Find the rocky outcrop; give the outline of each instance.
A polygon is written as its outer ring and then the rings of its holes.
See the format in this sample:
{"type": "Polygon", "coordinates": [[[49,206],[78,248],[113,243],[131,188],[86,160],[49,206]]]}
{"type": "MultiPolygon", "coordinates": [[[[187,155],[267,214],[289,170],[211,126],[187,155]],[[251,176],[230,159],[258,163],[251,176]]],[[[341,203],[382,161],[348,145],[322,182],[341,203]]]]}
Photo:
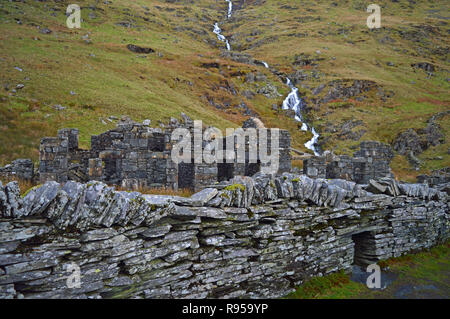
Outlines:
{"type": "Polygon", "coordinates": [[[421,69],[426,72],[430,74],[434,73],[437,69],[438,68],[434,65],[427,62],[422,62],[418,63],[410,64],[412,65],[410,66],[416,69],[421,69]]]}
{"type": "Polygon", "coordinates": [[[258,129],[256,128],[264,129],[265,127],[264,123],[258,118],[252,117],[245,121],[244,122],[242,127],[245,128],[253,128],[258,129]]]}
{"type": "Polygon", "coordinates": [[[342,180],[312,179],[303,175],[284,174],[275,178],[259,173],[252,178],[238,176],[231,180],[203,190],[189,198],[140,194],[135,192],[121,192],[100,182],[85,184],[70,181],[63,185],[52,182],[33,188],[22,199],[16,182],[0,186],[0,298],[243,298],[282,297],[312,276],[320,276],[340,270],[349,271],[354,262],[367,263],[431,246],[449,239],[448,196],[425,185],[409,185],[387,180],[375,181],[365,189],[355,183],[342,180]],[[79,269],[79,286],[69,288],[69,284],[76,274],[72,269],[79,269]]]}
{"type": "Polygon", "coordinates": [[[351,119],[352,120],[347,120],[341,123],[335,124],[331,122],[328,122],[324,125],[323,130],[325,133],[329,133],[335,137],[340,140],[351,140],[356,141],[360,140],[367,131],[367,126],[363,121],[359,120],[351,119]],[[359,130],[354,130],[354,129],[359,127],[359,130]]]}
{"type": "Polygon", "coordinates": [[[319,105],[328,103],[335,100],[346,100],[350,98],[354,98],[360,101],[364,100],[369,91],[376,90],[379,97],[384,101],[395,94],[391,91],[387,91],[385,90],[375,82],[367,80],[353,80],[349,79],[347,80],[334,80],[326,84],[315,90],[315,95],[319,94],[323,96],[310,99],[314,104],[319,105]]]}
{"type": "Polygon", "coordinates": [[[413,130],[415,129],[409,129],[399,134],[395,140],[393,145],[395,150],[400,154],[405,155],[410,152],[413,152],[414,156],[420,154],[429,148],[429,147],[438,145],[444,142],[444,137],[438,124],[433,123],[428,125],[425,129],[413,130]]]}
{"type": "Polygon", "coordinates": [[[445,137],[440,126],[436,121],[449,114],[450,114],[450,111],[444,111],[436,114],[428,120],[426,128],[420,129],[413,129],[411,128],[398,134],[393,143],[393,147],[399,154],[406,155],[409,157],[411,163],[417,167],[421,164],[415,157],[415,155],[419,155],[430,147],[439,145],[445,142],[445,137]]]}

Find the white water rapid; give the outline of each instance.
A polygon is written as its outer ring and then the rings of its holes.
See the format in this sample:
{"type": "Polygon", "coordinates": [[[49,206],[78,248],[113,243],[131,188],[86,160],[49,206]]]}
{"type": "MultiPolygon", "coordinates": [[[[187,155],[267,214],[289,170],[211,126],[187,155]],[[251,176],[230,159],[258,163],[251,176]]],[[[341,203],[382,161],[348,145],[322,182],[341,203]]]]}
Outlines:
{"type": "Polygon", "coordinates": [[[289,109],[294,110],[295,114],[295,120],[303,123],[301,128],[304,132],[310,130],[313,135],[312,139],[304,144],[306,148],[313,151],[316,156],[319,156],[320,154],[317,149],[316,146],[320,135],[316,132],[314,127],[309,127],[305,121],[302,114],[302,110],[304,109],[304,102],[299,96],[298,92],[298,88],[293,85],[291,80],[287,77],[286,83],[292,90],[283,102],[282,108],[286,110],[289,109]]]}
{"type": "MultiPolygon", "coordinates": [[[[213,31],[217,36],[219,41],[225,42],[226,44],[227,50],[229,51],[231,50],[231,46],[229,42],[223,34],[218,22],[217,21],[214,25],[214,29],[213,31]]],[[[224,1],[228,2],[228,11],[227,16],[229,20],[232,16],[233,4],[231,0],[226,0],[224,1]]]]}
{"type": "Polygon", "coordinates": [[[218,24],[219,23],[215,23],[214,27],[214,31],[213,32],[217,35],[218,39],[219,40],[226,43],[227,50],[229,51],[231,50],[231,46],[226,38],[226,37],[221,34],[222,31],[218,24]]]}
{"type": "MultiPolygon", "coordinates": [[[[307,123],[303,119],[302,111],[304,108],[304,102],[299,96],[298,92],[298,88],[294,86],[291,80],[287,77],[286,83],[292,90],[283,102],[282,109],[290,109],[294,110],[295,114],[295,120],[303,123],[301,128],[304,132],[310,130],[313,135],[312,139],[304,144],[306,148],[313,151],[316,156],[320,155],[316,147],[320,135],[316,132],[314,127],[309,127],[307,123]]],[[[231,46],[225,36],[222,35],[222,31],[217,21],[214,26],[214,32],[217,36],[219,40],[226,43],[227,49],[229,51],[231,50],[231,46]]],[[[232,0],[225,0],[228,4],[228,12],[227,16],[229,20],[232,16],[233,5],[232,0]]],[[[267,68],[269,68],[269,64],[263,61],[260,62],[267,68]]]]}
{"type": "Polygon", "coordinates": [[[227,1],[229,5],[228,12],[228,18],[231,18],[232,14],[233,6],[233,4],[231,0],[226,0],[226,3],[227,1]]]}

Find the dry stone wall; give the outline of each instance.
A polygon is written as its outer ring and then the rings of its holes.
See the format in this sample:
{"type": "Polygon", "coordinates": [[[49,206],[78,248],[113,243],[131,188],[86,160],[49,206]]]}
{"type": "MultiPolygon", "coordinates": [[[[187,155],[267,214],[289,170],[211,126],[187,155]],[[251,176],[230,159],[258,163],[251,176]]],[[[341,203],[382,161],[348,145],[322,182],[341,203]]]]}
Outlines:
{"type": "Polygon", "coordinates": [[[33,162],[29,159],[17,159],[10,164],[3,166],[5,167],[0,167],[0,178],[2,179],[9,180],[18,178],[24,180],[32,181],[34,177],[34,166],[33,162]]]}
{"type": "Polygon", "coordinates": [[[32,189],[22,197],[15,181],[0,187],[0,298],[228,298],[232,297],[255,298],[284,296],[310,277],[324,275],[340,270],[349,271],[353,263],[368,263],[432,246],[447,240],[449,236],[449,195],[423,184],[400,184],[394,180],[385,180],[370,184],[376,194],[355,183],[342,180],[312,179],[306,176],[287,173],[275,178],[257,173],[253,178],[238,176],[213,188],[207,188],[189,198],[152,195],[119,191],[100,182],[84,184],[70,181],[63,185],[53,181],[32,189]],[[68,288],[67,283],[72,265],[80,266],[80,287],[68,288]]]}
{"type": "Polygon", "coordinates": [[[433,171],[431,175],[422,175],[418,176],[418,182],[427,184],[434,187],[435,186],[441,188],[446,188],[448,193],[450,194],[448,190],[450,189],[450,167],[449,167],[442,169],[434,171],[433,171]]]}

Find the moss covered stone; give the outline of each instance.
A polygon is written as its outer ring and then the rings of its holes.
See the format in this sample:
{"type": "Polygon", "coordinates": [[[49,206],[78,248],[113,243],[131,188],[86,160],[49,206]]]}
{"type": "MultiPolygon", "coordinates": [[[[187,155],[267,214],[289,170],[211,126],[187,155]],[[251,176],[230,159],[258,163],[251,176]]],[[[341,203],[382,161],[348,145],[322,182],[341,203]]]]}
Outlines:
{"type": "Polygon", "coordinates": [[[245,191],[246,187],[244,185],[240,184],[234,184],[230,185],[226,187],[225,186],[225,190],[236,192],[234,191],[238,190],[245,191]]]}

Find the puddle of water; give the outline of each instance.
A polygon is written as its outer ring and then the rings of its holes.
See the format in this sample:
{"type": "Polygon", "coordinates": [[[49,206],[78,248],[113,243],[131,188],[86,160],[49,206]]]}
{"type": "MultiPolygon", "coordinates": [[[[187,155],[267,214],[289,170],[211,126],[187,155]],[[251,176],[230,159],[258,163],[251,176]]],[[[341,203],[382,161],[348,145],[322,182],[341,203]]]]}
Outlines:
{"type": "MultiPolygon", "coordinates": [[[[362,267],[357,265],[353,265],[352,274],[350,279],[355,282],[361,283],[365,285],[367,284],[367,278],[373,273],[370,273],[366,272],[366,269],[362,267]]],[[[371,290],[383,290],[387,288],[389,286],[396,280],[398,276],[392,273],[386,271],[382,271],[381,274],[381,288],[379,289],[375,288],[371,290]]]]}
{"type": "Polygon", "coordinates": [[[441,289],[434,285],[428,284],[430,285],[412,285],[406,284],[408,285],[402,285],[395,290],[394,295],[395,298],[404,299],[431,299],[440,298],[447,299],[447,298],[441,289]]]}
{"type": "MultiPolygon", "coordinates": [[[[414,284],[413,282],[404,284],[403,282],[409,282],[402,279],[403,280],[393,287],[392,297],[399,299],[449,299],[448,292],[444,287],[444,289],[432,284],[414,284]]],[[[353,265],[351,280],[366,285],[367,279],[372,273],[367,273],[365,268],[357,265],[353,265]]],[[[381,271],[381,289],[372,289],[370,290],[379,291],[384,290],[391,285],[398,279],[398,275],[388,271],[381,271]]]]}

